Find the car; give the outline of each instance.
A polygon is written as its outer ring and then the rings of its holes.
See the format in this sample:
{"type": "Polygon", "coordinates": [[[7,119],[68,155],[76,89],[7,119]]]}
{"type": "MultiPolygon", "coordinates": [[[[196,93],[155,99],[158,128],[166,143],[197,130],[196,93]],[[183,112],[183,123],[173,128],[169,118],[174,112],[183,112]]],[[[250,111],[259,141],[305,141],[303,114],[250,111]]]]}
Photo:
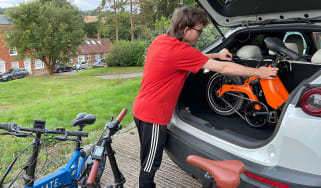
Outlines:
{"type": "Polygon", "coordinates": [[[106,67],[107,65],[104,60],[105,59],[98,59],[94,61],[92,65],[93,69],[94,68],[106,67]]]}
{"type": "Polygon", "coordinates": [[[89,68],[89,66],[88,62],[79,62],[81,63],[78,62],[74,64],[73,67],[74,70],[78,70],[85,69],[89,68]]]}
{"type": "Polygon", "coordinates": [[[29,75],[27,71],[25,70],[27,69],[21,68],[16,68],[12,69],[9,69],[5,72],[1,74],[0,75],[0,81],[8,81],[20,78],[23,78],[29,75]]]}
{"type": "MultiPolygon", "coordinates": [[[[212,81],[219,77],[217,73],[201,69],[197,74],[189,74],[182,90],[170,123],[167,129],[168,134],[165,148],[168,155],[177,165],[204,185],[213,181],[200,169],[187,163],[186,158],[190,155],[197,155],[214,160],[240,160],[246,165],[246,172],[240,176],[240,187],[291,187],[304,188],[321,187],[321,77],[321,54],[320,43],[321,21],[321,5],[317,0],[307,1],[289,0],[277,1],[263,0],[259,1],[243,0],[198,0],[199,5],[205,10],[216,25],[231,28],[226,33],[220,32],[222,37],[212,42],[201,51],[204,53],[215,53],[226,47],[233,55],[233,61],[240,64],[253,67],[262,66],[271,62],[278,63],[279,71],[278,76],[288,93],[286,101],[275,110],[268,106],[266,111],[256,114],[266,116],[258,127],[249,124],[247,117],[256,120],[253,111],[258,110],[257,105],[262,109],[265,95],[269,95],[262,92],[257,93],[263,102],[251,101],[245,93],[229,93],[232,99],[238,96],[247,102],[238,105],[239,111],[235,111],[233,104],[221,101],[223,107],[231,110],[231,114],[218,113],[218,110],[213,110],[212,98],[218,98],[217,94],[220,90],[210,89],[212,81]],[[274,49],[270,46],[269,39],[273,38],[278,42],[274,49]],[[295,58],[288,54],[289,51],[296,54],[295,58]]],[[[254,84],[249,87],[253,90],[263,91],[258,84],[254,84]]],[[[233,78],[227,76],[222,78],[234,83],[233,78]]],[[[247,80],[246,76],[240,79],[247,80]]]]}
{"type": "Polygon", "coordinates": [[[55,66],[54,71],[54,72],[58,73],[65,72],[69,72],[73,70],[73,67],[65,65],[66,64],[59,64],[55,66]]]}

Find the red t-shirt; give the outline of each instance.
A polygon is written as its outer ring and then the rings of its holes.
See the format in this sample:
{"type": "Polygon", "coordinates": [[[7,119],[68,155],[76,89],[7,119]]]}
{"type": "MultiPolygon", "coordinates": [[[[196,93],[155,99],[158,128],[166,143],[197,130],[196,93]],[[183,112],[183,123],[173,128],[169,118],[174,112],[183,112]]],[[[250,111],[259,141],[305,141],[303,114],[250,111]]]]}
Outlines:
{"type": "Polygon", "coordinates": [[[196,49],[185,43],[180,41],[175,37],[170,37],[167,35],[160,35],[154,39],[148,50],[145,62],[143,77],[141,85],[141,89],[136,97],[133,106],[133,113],[135,117],[143,121],[163,125],[169,124],[173,112],[188,72],[197,73],[202,66],[209,60],[209,58],[196,49]]]}

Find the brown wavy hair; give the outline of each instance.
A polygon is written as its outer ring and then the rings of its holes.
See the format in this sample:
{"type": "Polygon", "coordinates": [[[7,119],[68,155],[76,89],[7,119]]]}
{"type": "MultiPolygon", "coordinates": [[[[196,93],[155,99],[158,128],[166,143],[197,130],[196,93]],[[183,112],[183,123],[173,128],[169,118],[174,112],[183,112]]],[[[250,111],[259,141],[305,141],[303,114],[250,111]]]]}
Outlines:
{"type": "Polygon", "coordinates": [[[203,26],[207,26],[208,22],[208,16],[204,10],[195,7],[191,7],[185,6],[186,7],[182,7],[175,10],[173,15],[172,18],[171,24],[167,33],[169,37],[170,36],[175,37],[182,41],[184,35],[184,31],[185,27],[189,27],[191,28],[198,24],[202,24],[203,26]]]}

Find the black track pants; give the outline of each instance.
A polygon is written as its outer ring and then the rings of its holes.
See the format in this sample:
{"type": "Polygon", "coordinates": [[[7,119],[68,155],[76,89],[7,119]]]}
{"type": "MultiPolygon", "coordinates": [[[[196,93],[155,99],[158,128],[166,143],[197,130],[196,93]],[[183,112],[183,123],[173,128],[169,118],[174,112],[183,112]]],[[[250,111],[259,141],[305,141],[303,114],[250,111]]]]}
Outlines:
{"type": "Polygon", "coordinates": [[[139,178],[139,188],[155,188],[154,177],[156,172],[159,168],[161,164],[164,146],[166,141],[167,134],[166,133],[167,125],[161,125],[145,122],[138,119],[134,117],[135,123],[137,127],[139,135],[140,143],[141,147],[140,148],[140,152],[141,168],[139,178]]]}

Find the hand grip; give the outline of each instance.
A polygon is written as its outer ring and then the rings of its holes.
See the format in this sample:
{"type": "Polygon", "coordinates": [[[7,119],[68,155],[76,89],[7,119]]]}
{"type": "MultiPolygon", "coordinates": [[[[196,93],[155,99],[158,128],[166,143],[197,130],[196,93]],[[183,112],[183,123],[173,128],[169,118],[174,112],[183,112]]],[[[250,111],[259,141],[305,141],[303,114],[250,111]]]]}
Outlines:
{"type": "Polygon", "coordinates": [[[0,124],[0,129],[3,129],[8,131],[9,129],[9,124],[0,124]]]}
{"type": "Polygon", "coordinates": [[[91,168],[91,170],[88,178],[86,184],[94,184],[96,178],[96,174],[97,175],[100,164],[100,161],[95,160],[91,168]]]}
{"type": "Polygon", "coordinates": [[[122,122],[121,121],[126,114],[127,113],[127,109],[122,109],[122,110],[119,114],[116,119],[118,122],[122,122]]]}

